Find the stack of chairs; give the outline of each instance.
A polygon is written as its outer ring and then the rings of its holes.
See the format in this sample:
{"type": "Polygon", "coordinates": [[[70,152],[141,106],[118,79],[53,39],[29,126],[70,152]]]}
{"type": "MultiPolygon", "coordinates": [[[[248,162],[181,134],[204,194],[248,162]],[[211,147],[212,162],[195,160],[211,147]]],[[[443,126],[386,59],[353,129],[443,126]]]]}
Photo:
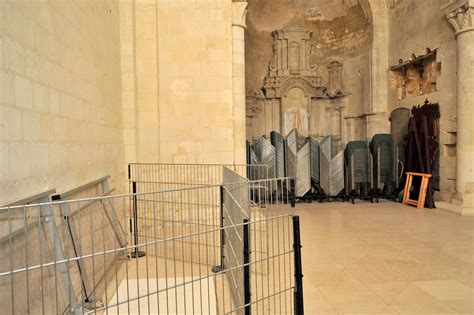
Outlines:
{"type": "Polygon", "coordinates": [[[377,134],[372,138],[369,146],[373,161],[373,185],[374,193],[377,198],[384,198],[391,199],[395,198],[399,188],[398,171],[399,173],[398,166],[398,149],[393,140],[391,134],[377,134]]]}
{"type": "Polygon", "coordinates": [[[355,204],[355,199],[369,200],[373,203],[374,197],[372,186],[372,157],[369,149],[365,141],[350,141],[345,148],[345,168],[346,172],[345,181],[345,186],[346,194],[351,201],[355,204]]]}
{"type": "Polygon", "coordinates": [[[325,136],[319,141],[312,136],[306,137],[301,136],[295,128],[285,137],[274,131],[270,133],[270,140],[264,137],[259,138],[253,146],[248,143],[248,164],[264,164],[268,166],[269,177],[290,177],[295,179],[295,199],[308,201],[319,200],[320,202],[337,199],[345,201],[350,200],[354,203],[356,199],[374,201],[378,202],[380,198],[393,199],[399,189],[398,170],[398,150],[390,134],[377,134],[371,140],[370,145],[365,141],[349,141],[344,150],[337,145],[335,137],[325,136]]]}

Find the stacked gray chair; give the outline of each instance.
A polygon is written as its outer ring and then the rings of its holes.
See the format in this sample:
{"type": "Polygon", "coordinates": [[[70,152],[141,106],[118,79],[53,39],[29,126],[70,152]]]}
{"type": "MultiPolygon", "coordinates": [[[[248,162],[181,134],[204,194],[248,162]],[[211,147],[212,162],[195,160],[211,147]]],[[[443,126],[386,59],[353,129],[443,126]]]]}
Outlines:
{"type": "Polygon", "coordinates": [[[392,134],[377,134],[372,139],[370,143],[370,149],[373,159],[373,184],[375,192],[378,196],[385,197],[391,197],[398,185],[398,148],[395,144],[391,135],[392,134]]]}
{"type": "Polygon", "coordinates": [[[302,197],[311,190],[310,165],[310,146],[304,137],[301,137],[296,129],[293,129],[288,135],[285,140],[285,154],[286,176],[295,178],[295,195],[298,199],[302,197]]]}
{"type": "Polygon", "coordinates": [[[350,141],[347,145],[345,149],[346,182],[346,195],[350,196],[353,202],[355,198],[374,200],[370,195],[372,188],[372,157],[366,142],[364,141],[350,141]]]}
{"type": "Polygon", "coordinates": [[[271,144],[274,146],[275,150],[275,165],[276,177],[280,178],[285,177],[285,172],[284,141],[284,137],[280,134],[278,132],[272,131],[270,135],[271,144]]]}
{"type": "Polygon", "coordinates": [[[320,185],[325,194],[329,197],[334,197],[340,194],[344,188],[344,153],[341,149],[338,153],[334,148],[333,141],[331,136],[325,136],[320,142],[320,185]]]}

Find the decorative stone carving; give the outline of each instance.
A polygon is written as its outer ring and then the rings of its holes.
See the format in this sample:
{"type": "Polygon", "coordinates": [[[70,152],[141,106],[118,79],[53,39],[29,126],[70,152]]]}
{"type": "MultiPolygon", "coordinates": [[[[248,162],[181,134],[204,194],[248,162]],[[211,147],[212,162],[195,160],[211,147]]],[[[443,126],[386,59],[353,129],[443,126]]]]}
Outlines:
{"type": "Polygon", "coordinates": [[[342,88],[342,65],[341,63],[337,61],[333,61],[327,66],[329,75],[328,78],[328,84],[327,95],[331,98],[333,98],[344,95],[342,88]]]}
{"type": "Polygon", "coordinates": [[[309,76],[313,75],[314,70],[314,66],[310,64],[310,45],[309,41],[312,34],[310,31],[300,24],[295,22],[291,22],[283,28],[272,33],[273,39],[273,58],[269,68],[269,76],[277,76],[298,75],[309,76]]]}
{"type": "Polygon", "coordinates": [[[317,98],[322,98],[344,96],[342,89],[342,64],[336,61],[333,62],[328,66],[330,91],[327,94],[328,88],[322,83],[322,77],[318,74],[316,66],[311,61],[311,45],[310,40],[313,33],[300,24],[295,22],[291,22],[284,27],[272,33],[273,39],[273,56],[268,68],[268,74],[264,80],[263,88],[266,98],[281,98],[286,92],[284,91],[295,85],[301,86],[310,97],[317,98]]]}
{"type": "MultiPolygon", "coordinates": [[[[269,63],[267,75],[264,79],[262,89],[266,104],[274,108],[261,113],[265,115],[272,113],[272,117],[265,118],[271,120],[273,126],[280,126],[278,132],[285,134],[296,128],[302,135],[310,135],[312,115],[311,114],[315,107],[313,99],[321,99],[338,98],[346,95],[343,90],[343,83],[342,79],[343,67],[342,63],[334,61],[327,66],[328,76],[328,82],[323,82],[323,78],[319,73],[316,65],[312,63],[311,58],[313,46],[311,42],[312,32],[300,23],[290,22],[281,29],[272,32],[273,42],[273,57],[269,63]]],[[[250,99],[246,99],[248,110],[252,109],[250,99]]]]}
{"type": "Polygon", "coordinates": [[[450,12],[446,16],[449,22],[451,23],[455,30],[455,34],[457,35],[461,33],[469,31],[474,29],[474,0],[468,0],[468,1],[450,12]]]}
{"type": "Polygon", "coordinates": [[[244,1],[233,1],[232,4],[232,25],[235,26],[239,26],[245,29],[246,29],[247,25],[246,24],[246,19],[247,7],[248,3],[244,1]]]}

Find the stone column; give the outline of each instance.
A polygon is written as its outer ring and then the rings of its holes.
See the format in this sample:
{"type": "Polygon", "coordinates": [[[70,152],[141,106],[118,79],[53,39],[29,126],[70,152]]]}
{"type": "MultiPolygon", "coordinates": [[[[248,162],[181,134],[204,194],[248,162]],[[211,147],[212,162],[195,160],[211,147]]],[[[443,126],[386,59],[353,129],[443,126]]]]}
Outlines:
{"type": "Polygon", "coordinates": [[[388,77],[387,73],[389,54],[389,25],[388,10],[386,6],[387,1],[373,0],[369,0],[370,8],[372,12],[373,24],[373,43],[372,48],[369,54],[370,72],[369,82],[370,88],[368,113],[366,113],[366,117],[367,138],[371,138],[378,133],[390,133],[390,124],[388,118],[388,77]]]}
{"type": "Polygon", "coordinates": [[[342,144],[347,144],[348,140],[347,133],[347,125],[345,117],[347,114],[347,108],[345,104],[342,104],[340,108],[340,126],[341,140],[342,144]]]}
{"type": "Polygon", "coordinates": [[[248,3],[243,1],[232,1],[232,30],[233,42],[232,46],[233,60],[233,118],[234,122],[233,135],[233,139],[234,163],[246,163],[246,108],[245,85],[245,39],[244,35],[246,27],[246,23],[245,22],[248,3]]]}
{"type": "Polygon", "coordinates": [[[452,203],[461,207],[461,213],[466,214],[474,214],[474,102],[474,0],[459,0],[454,1],[443,7],[445,13],[448,20],[454,28],[457,41],[457,131],[456,156],[456,195],[452,203]]]}

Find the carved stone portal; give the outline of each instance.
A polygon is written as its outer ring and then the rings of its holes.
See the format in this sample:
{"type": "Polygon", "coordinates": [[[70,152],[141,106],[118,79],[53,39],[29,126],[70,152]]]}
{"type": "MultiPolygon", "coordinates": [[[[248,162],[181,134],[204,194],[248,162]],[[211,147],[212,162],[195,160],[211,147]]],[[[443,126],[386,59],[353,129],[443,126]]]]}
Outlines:
{"type": "MultiPolygon", "coordinates": [[[[282,28],[273,32],[273,57],[269,64],[267,75],[264,79],[264,83],[262,88],[264,107],[262,114],[271,116],[263,119],[270,128],[266,128],[265,134],[272,130],[286,134],[295,128],[304,135],[311,135],[312,109],[316,99],[330,99],[344,96],[342,77],[343,65],[337,61],[332,62],[327,66],[328,76],[327,83],[323,83],[323,79],[317,70],[317,66],[311,62],[312,46],[311,42],[312,32],[302,25],[295,22],[291,22],[282,28]],[[276,110],[279,114],[275,115],[276,110]]],[[[259,138],[262,134],[252,136],[259,138]]],[[[250,97],[248,97],[248,107],[250,102],[250,97]]]]}

